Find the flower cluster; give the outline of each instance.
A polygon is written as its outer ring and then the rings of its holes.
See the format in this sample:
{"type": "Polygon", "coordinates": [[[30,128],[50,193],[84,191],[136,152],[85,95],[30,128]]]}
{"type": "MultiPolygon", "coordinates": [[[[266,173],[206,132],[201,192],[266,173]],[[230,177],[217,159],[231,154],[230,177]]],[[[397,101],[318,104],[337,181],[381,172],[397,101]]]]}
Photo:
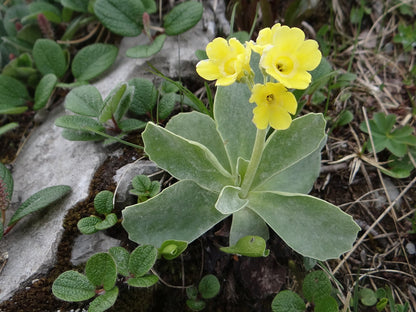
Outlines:
{"type": "Polygon", "coordinates": [[[296,98],[286,89],[306,89],[311,81],[311,75],[308,71],[315,69],[319,65],[322,56],[318,48],[318,43],[314,40],[305,40],[305,34],[300,28],[284,26],[277,24],[270,28],[261,29],[255,43],[252,41],[242,44],[234,38],[228,40],[217,38],[207,45],[206,52],[209,59],[198,62],[196,69],[199,75],[208,80],[216,80],[216,86],[228,86],[235,82],[248,82],[252,95],[248,101],[256,103],[257,107],[253,111],[253,121],[258,129],[265,129],[270,125],[273,129],[283,130],[289,127],[292,119],[290,114],[295,114],[297,107],[296,98]],[[261,70],[265,75],[264,80],[266,84],[253,84],[253,72],[250,66],[251,50],[261,55],[259,65],[261,70]]]}

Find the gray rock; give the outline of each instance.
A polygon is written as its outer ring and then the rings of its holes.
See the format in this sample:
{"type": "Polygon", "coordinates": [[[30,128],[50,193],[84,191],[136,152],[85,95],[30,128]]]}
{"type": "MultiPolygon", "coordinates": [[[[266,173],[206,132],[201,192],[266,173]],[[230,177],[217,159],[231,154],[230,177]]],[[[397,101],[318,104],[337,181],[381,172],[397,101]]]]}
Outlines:
{"type": "Polygon", "coordinates": [[[6,223],[20,204],[34,193],[46,187],[64,184],[72,187],[72,193],[59,203],[40,212],[28,216],[22,219],[9,234],[0,241],[0,252],[8,252],[8,261],[0,275],[0,301],[7,299],[17,290],[21,283],[38,274],[44,273],[53,266],[55,259],[55,254],[63,232],[62,222],[64,217],[69,209],[80,200],[88,196],[88,189],[91,179],[97,168],[107,156],[100,144],[88,142],[74,142],[68,141],[61,136],[61,129],[54,125],[54,120],[65,112],[62,106],[52,112],[47,121],[34,131],[24,146],[13,167],[14,191],[12,201],[12,207],[8,210],[6,223]]]}
{"type": "Polygon", "coordinates": [[[100,252],[107,252],[112,247],[119,246],[121,241],[110,237],[106,235],[101,231],[98,232],[90,235],[81,235],[76,238],[73,247],[71,257],[71,264],[78,265],[84,263],[94,254],[100,252]]]}

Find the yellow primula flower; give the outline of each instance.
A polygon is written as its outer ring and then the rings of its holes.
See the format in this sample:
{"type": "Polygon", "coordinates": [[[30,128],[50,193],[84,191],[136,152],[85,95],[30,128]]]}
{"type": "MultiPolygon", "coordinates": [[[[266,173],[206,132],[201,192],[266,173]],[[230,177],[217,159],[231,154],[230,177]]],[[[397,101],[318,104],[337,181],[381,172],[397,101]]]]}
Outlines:
{"type": "Polygon", "coordinates": [[[260,66],[271,76],[288,88],[301,89],[306,89],[311,81],[311,75],[307,72],[316,68],[320,63],[322,55],[318,48],[318,43],[314,40],[305,40],[305,33],[300,29],[295,27],[291,28],[287,26],[281,26],[273,27],[267,37],[269,41],[271,35],[271,44],[266,44],[262,50],[262,55],[260,61],[260,66]]]}
{"type": "Polygon", "coordinates": [[[248,46],[255,52],[260,54],[261,55],[262,54],[264,49],[268,47],[273,46],[273,41],[274,33],[281,27],[280,23],[277,23],[271,28],[268,27],[261,30],[260,31],[257,38],[255,43],[252,41],[247,42],[248,46]]]}
{"type": "Polygon", "coordinates": [[[297,103],[293,94],[287,90],[283,84],[279,83],[266,83],[265,85],[259,84],[255,84],[252,90],[252,94],[249,100],[252,104],[254,101],[257,105],[257,107],[253,109],[253,122],[258,129],[266,129],[269,125],[273,128],[279,130],[288,129],[292,121],[290,114],[296,114],[297,103]]]}
{"type": "Polygon", "coordinates": [[[196,68],[197,73],[206,80],[216,80],[216,86],[227,86],[241,79],[252,72],[250,66],[251,49],[241,44],[236,38],[231,38],[227,43],[227,40],[223,38],[216,38],[206,46],[206,52],[209,59],[200,61],[197,65],[196,68]]]}

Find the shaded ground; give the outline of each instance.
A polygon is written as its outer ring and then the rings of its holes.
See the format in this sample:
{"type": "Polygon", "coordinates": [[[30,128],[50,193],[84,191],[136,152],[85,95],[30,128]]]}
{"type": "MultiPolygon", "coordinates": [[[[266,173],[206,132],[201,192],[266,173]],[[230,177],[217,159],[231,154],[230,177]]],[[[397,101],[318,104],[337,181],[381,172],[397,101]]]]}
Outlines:
{"type": "MultiPolygon", "coordinates": [[[[334,68],[341,73],[355,73],[356,78],[340,89],[333,87],[336,81],[320,90],[324,97],[309,98],[302,113],[311,111],[325,113],[330,128],[343,110],[350,110],[354,116],[352,122],[345,126],[334,128],[323,151],[323,169],[312,193],[316,196],[335,204],[354,217],[362,228],[355,247],[340,260],[334,260],[319,264],[340,282],[333,285],[339,289],[338,297],[341,311],[346,311],[350,298],[356,294],[356,285],[373,289],[391,287],[396,303],[409,302],[411,312],[416,305],[415,254],[408,253],[405,245],[416,242],[415,230],[416,177],[414,172],[406,179],[393,179],[379,173],[374,163],[380,163],[388,159],[389,155],[386,151],[375,155],[361,148],[368,138],[359,128],[359,124],[377,112],[393,113],[397,115],[397,124],[414,126],[416,78],[411,72],[415,62],[415,50],[405,51],[403,45],[393,42],[393,37],[399,33],[398,25],[409,19],[414,23],[416,17],[403,14],[395,1],[353,2],[335,1],[321,1],[316,14],[307,11],[299,20],[307,20],[299,26],[307,30],[308,36],[319,39],[321,47],[334,68]],[[361,19],[357,22],[348,12],[356,13],[363,10],[361,19]],[[325,24],[329,24],[329,32],[315,33],[325,24]]],[[[218,245],[225,245],[228,224],[227,220],[191,245],[182,257],[173,261],[159,261],[155,269],[164,281],[172,285],[185,286],[198,282],[202,274],[212,273],[218,277],[222,286],[219,296],[207,302],[206,311],[270,311],[271,300],[279,289],[290,289],[298,292],[305,273],[302,258],[287,248],[279,238],[273,235],[268,244],[272,254],[267,258],[261,259],[238,258],[218,252],[218,245]]],[[[106,189],[113,190],[115,186],[109,183],[116,169],[122,166],[135,151],[126,147],[124,156],[120,159],[108,159],[99,170],[90,188],[90,195],[85,201],[78,203],[67,217],[65,223],[66,232],[59,248],[57,267],[46,276],[42,276],[25,290],[15,295],[11,300],[0,305],[0,311],[66,311],[88,306],[84,303],[71,304],[56,300],[51,294],[50,288],[53,281],[61,272],[72,268],[68,261],[73,240],[77,234],[76,221],[92,212],[92,199],[97,192],[106,189]]],[[[183,289],[170,287],[160,284],[149,289],[129,289],[125,286],[120,286],[120,295],[115,306],[109,311],[186,311],[186,295],[183,289]]],[[[0,138],[0,159],[10,163],[33,124],[29,116],[24,115],[19,130],[0,138]]],[[[127,249],[136,247],[117,231],[109,233],[124,238],[123,244],[127,249]]],[[[377,311],[374,307],[360,306],[360,311],[377,311]]],[[[416,3],[409,1],[411,10],[416,13],[416,3]]],[[[278,17],[285,16],[282,7],[278,17]]],[[[237,22],[237,27],[244,29],[244,25],[237,22]]]]}

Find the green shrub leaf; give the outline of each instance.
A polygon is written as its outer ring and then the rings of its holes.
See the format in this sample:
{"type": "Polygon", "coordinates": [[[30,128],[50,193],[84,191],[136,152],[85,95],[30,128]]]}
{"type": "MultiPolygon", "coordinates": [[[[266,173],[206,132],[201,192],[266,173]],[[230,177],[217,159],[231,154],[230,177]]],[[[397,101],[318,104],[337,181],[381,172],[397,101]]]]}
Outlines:
{"type": "Polygon", "coordinates": [[[203,299],[210,299],[214,297],[219,293],[220,289],[220,284],[217,277],[211,274],[208,274],[203,277],[200,282],[198,286],[198,289],[203,299]]]}
{"type": "Polygon", "coordinates": [[[146,58],[151,56],[159,52],[162,48],[167,36],[165,34],[161,34],[156,37],[152,42],[146,45],[140,45],[130,48],[126,51],[126,56],[133,58],[146,58]]]}
{"type": "Polygon", "coordinates": [[[145,9],[141,1],[129,0],[97,0],[94,5],[94,12],[97,17],[102,23],[103,25],[111,31],[117,34],[128,37],[133,37],[139,35],[142,30],[142,24],[141,19],[145,9]]]}
{"type": "Polygon", "coordinates": [[[121,120],[118,125],[120,129],[124,132],[129,132],[142,129],[146,127],[147,122],[142,121],[137,119],[123,119],[125,120],[121,120]]]}
{"type": "Polygon", "coordinates": [[[65,115],[67,116],[62,116],[57,118],[55,121],[55,125],[59,127],[75,130],[90,131],[96,130],[97,131],[105,131],[105,129],[103,125],[97,121],[89,117],[84,116],[70,115],[65,115]]]}
{"type": "Polygon", "coordinates": [[[170,260],[174,259],[184,252],[189,244],[185,241],[169,240],[163,243],[159,249],[159,254],[161,254],[165,259],[170,260]]]}
{"type": "Polygon", "coordinates": [[[117,270],[118,273],[124,276],[129,276],[130,274],[128,266],[130,254],[125,248],[121,247],[111,247],[108,252],[113,258],[116,264],[117,270]]]}
{"type": "Polygon", "coordinates": [[[141,193],[145,194],[149,189],[151,186],[151,182],[150,178],[145,175],[138,175],[133,178],[131,183],[132,183],[133,188],[141,193]]]}
{"type": "Polygon", "coordinates": [[[0,161],[0,194],[4,194],[5,198],[0,198],[0,202],[6,204],[6,206],[2,208],[6,209],[11,200],[13,192],[14,184],[13,178],[9,170],[0,161]]]}
{"type": "Polygon", "coordinates": [[[276,295],[272,302],[272,311],[275,312],[303,312],[306,310],[306,306],[304,302],[301,297],[297,294],[289,290],[283,290],[276,295]]]}
{"type": "Polygon", "coordinates": [[[114,287],[116,280],[117,276],[116,265],[112,257],[107,253],[97,253],[90,257],[87,262],[85,269],[85,273],[90,282],[97,287],[103,287],[106,291],[110,290],[114,287]]]}
{"type": "Polygon", "coordinates": [[[201,311],[206,308],[206,303],[204,301],[200,300],[188,299],[186,302],[187,305],[191,310],[196,311],[201,311]]]}
{"type": "Polygon", "coordinates": [[[127,85],[128,84],[124,83],[113,89],[104,101],[104,106],[99,117],[99,121],[103,123],[112,118],[113,115],[116,111],[123,97],[123,96],[127,89],[127,85]]]}
{"type": "Polygon", "coordinates": [[[77,80],[82,80],[87,81],[92,79],[96,77],[102,73],[110,67],[114,62],[117,56],[118,50],[115,46],[108,44],[97,43],[95,44],[89,45],[81,49],[75,56],[72,63],[72,72],[74,76],[77,80]]]}
{"type": "Polygon", "coordinates": [[[75,302],[87,300],[95,296],[95,286],[90,282],[86,276],[76,271],[70,270],[72,271],[67,271],[58,276],[58,277],[54,282],[52,286],[52,291],[55,296],[60,299],[66,301],[75,302]]]}
{"type": "Polygon", "coordinates": [[[61,134],[66,139],[72,141],[99,141],[104,139],[104,137],[98,134],[93,133],[80,130],[79,131],[75,130],[68,129],[64,129],[61,134]]]}
{"type": "Polygon", "coordinates": [[[9,222],[9,226],[13,225],[22,218],[27,215],[33,212],[38,211],[49,206],[62,198],[71,192],[71,187],[64,185],[57,185],[59,186],[54,186],[43,189],[31,196],[24,202],[21,205],[16,211],[9,222]]]}
{"type": "Polygon", "coordinates": [[[157,90],[151,81],[143,78],[134,78],[128,81],[129,85],[134,87],[133,101],[129,109],[134,113],[138,115],[143,115],[152,110],[155,105],[157,100],[158,94],[157,90]]]}
{"type": "Polygon", "coordinates": [[[305,298],[310,302],[316,303],[318,300],[331,294],[332,288],[330,281],[327,275],[324,271],[313,271],[305,277],[302,289],[305,298]]]}
{"type": "Polygon", "coordinates": [[[65,73],[67,69],[67,65],[66,58],[63,51],[59,45],[55,41],[48,39],[38,39],[35,43],[32,51],[34,60],[37,67],[43,76],[51,73],[56,75],[60,79],[65,73]]]}
{"type": "Polygon", "coordinates": [[[163,120],[167,118],[172,112],[175,106],[176,102],[176,94],[174,93],[168,93],[164,95],[163,95],[160,100],[157,107],[158,111],[158,115],[159,119],[163,120]]]}
{"type": "Polygon", "coordinates": [[[134,278],[132,278],[128,279],[127,284],[134,287],[141,287],[139,288],[149,287],[157,283],[159,279],[158,278],[157,276],[153,275],[145,275],[145,276],[134,278]]]}
{"type": "Polygon", "coordinates": [[[76,88],[70,91],[66,97],[65,102],[65,108],[75,113],[86,116],[97,117],[99,116],[103,108],[104,104],[100,93],[97,88],[91,85],[84,85],[76,88]]]}
{"type": "Polygon", "coordinates": [[[142,276],[148,272],[152,268],[156,261],[158,252],[154,246],[148,245],[142,245],[138,247],[131,253],[129,261],[129,270],[136,278],[142,276]]]}
{"type": "Polygon", "coordinates": [[[338,312],[339,310],[338,304],[336,300],[336,299],[329,295],[327,295],[317,300],[316,299],[314,311],[317,312],[338,312]]]}
{"type": "Polygon", "coordinates": [[[96,229],[95,225],[102,221],[99,217],[93,216],[89,216],[91,217],[86,217],[79,220],[77,224],[77,226],[80,232],[87,235],[95,233],[99,230],[97,229],[96,229]]]}
{"type": "Polygon", "coordinates": [[[2,113],[1,110],[7,108],[7,107],[12,108],[19,106],[25,105],[29,98],[28,92],[24,84],[17,80],[11,77],[3,75],[0,75],[0,113],[2,113]]]}
{"type": "Polygon", "coordinates": [[[110,213],[113,209],[113,201],[114,195],[111,191],[105,190],[100,192],[95,196],[94,201],[94,207],[95,209],[98,213],[106,215],[110,213]]]}
{"type": "Polygon", "coordinates": [[[201,3],[194,1],[188,1],[180,4],[174,7],[168,14],[164,16],[164,22],[163,26],[165,29],[166,34],[172,36],[180,34],[190,29],[196,25],[201,18],[203,11],[203,7],[201,3]]]}
{"type": "Polygon", "coordinates": [[[103,294],[95,298],[90,304],[88,310],[90,312],[101,312],[106,310],[112,307],[116,301],[119,291],[118,287],[115,287],[110,290],[107,291],[103,294]]]}
{"type": "Polygon", "coordinates": [[[88,13],[88,6],[89,0],[61,0],[61,4],[65,7],[70,8],[70,9],[75,11],[84,13],[88,13]]]}
{"type": "Polygon", "coordinates": [[[42,108],[48,103],[49,99],[51,96],[56,85],[58,79],[57,78],[54,74],[46,74],[40,81],[35,91],[35,101],[33,109],[38,110],[42,108]]]}
{"type": "Polygon", "coordinates": [[[118,221],[117,215],[113,213],[109,213],[111,214],[106,215],[105,219],[102,221],[96,224],[95,226],[97,230],[104,230],[109,228],[115,225],[118,221]]]}

